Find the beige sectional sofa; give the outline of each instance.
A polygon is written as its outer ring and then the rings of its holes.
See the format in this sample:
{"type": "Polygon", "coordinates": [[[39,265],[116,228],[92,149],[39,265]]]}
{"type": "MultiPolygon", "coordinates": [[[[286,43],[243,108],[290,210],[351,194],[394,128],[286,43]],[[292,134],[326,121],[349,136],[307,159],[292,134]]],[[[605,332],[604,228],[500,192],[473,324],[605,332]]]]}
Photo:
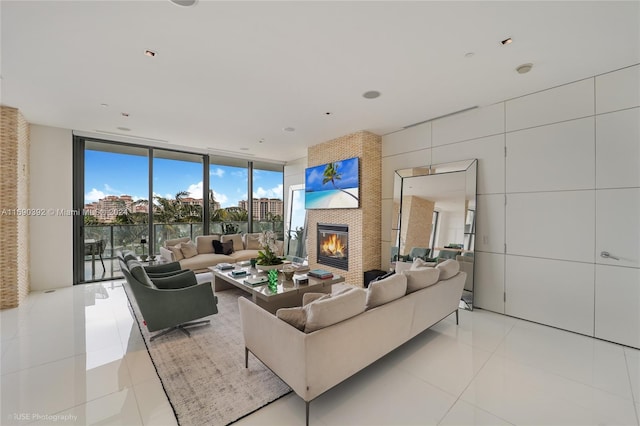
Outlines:
{"type": "Polygon", "coordinates": [[[245,345],[245,361],[248,366],[248,352],[252,353],[295,391],[307,403],[307,425],[310,401],[451,314],[457,312],[467,274],[460,271],[458,261],[449,260],[434,268],[417,267],[371,284],[367,290],[353,286],[345,291],[342,285],[334,286],[334,291],[330,296],[322,295],[311,303],[305,297],[302,307],[279,310],[275,316],[242,297],[238,299],[245,345]]]}
{"type": "MultiPolygon", "coordinates": [[[[257,257],[258,253],[261,248],[258,239],[260,233],[248,233],[246,234],[218,235],[219,234],[196,236],[195,242],[191,242],[190,238],[186,237],[172,240],[167,240],[164,247],[160,247],[160,252],[163,259],[168,262],[178,261],[182,269],[189,269],[195,272],[206,272],[208,267],[216,265],[220,263],[234,263],[249,260],[257,257]],[[215,254],[213,240],[226,243],[226,247],[232,246],[232,251],[228,254],[215,254]]],[[[283,242],[279,241],[277,243],[280,251],[279,255],[282,255],[283,242]]]]}

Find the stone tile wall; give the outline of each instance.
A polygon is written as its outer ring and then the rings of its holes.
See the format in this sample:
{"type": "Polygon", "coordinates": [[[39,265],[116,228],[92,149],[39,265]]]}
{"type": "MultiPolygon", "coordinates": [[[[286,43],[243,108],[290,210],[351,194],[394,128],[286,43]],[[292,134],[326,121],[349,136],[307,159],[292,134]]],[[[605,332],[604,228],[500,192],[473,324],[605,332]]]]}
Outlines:
{"type": "Polygon", "coordinates": [[[363,285],[363,271],[380,268],[381,224],[381,137],[370,132],[360,131],[308,148],[308,167],[314,166],[355,157],[359,157],[360,167],[360,207],[356,209],[325,209],[308,211],[308,228],[307,251],[311,268],[320,268],[330,270],[336,274],[345,276],[346,282],[359,286],[363,285]],[[345,271],[317,264],[317,223],[347,224],[349,228],[349,270],[345,271]]]}
{"type": "Polygon", "coordinates": [[[17,307],[29,292],[29,223],[30,217],[27,213],[29,205],[29,125],[17,109],[4,106],[0,106],[0,179],[0,232],[3,242],[3,248],[0,253],[0,309],[17,307]],[[26,214],[17,214],[21,208],[26,214]]]}

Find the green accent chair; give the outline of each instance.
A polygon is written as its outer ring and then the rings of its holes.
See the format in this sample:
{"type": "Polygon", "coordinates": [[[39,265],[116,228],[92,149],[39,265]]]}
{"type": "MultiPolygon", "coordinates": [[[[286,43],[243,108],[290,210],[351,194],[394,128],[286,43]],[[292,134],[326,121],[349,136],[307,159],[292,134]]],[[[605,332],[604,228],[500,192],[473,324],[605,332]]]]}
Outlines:
{"type": "Polygon", "coordinates": [[[153,276],[137,260],[131,259],[127,262],[119,257],[120,266],[126,281],[125,285],[130,289],[137,303],[147,328],[150,332],[161,331],[151,337],[150,342],[173,331],[180,330],[188,336],[191,336],[187,328],[209,324],[211,320],[194,321],[217,313],[217,298],[214,293],[210,282],[198,283],[194,274],[191,270],[181,271],[170,271],[161,273],[161,276],[153,276]]]}
{"type": "Polygon", "coordinates": [[[407,261],[412,261],[416,258],[420,258],[426,261],[429,255],[431,249],[427,248],[417,247],[413,247],[410,251],[408,256],[407,261]]]}

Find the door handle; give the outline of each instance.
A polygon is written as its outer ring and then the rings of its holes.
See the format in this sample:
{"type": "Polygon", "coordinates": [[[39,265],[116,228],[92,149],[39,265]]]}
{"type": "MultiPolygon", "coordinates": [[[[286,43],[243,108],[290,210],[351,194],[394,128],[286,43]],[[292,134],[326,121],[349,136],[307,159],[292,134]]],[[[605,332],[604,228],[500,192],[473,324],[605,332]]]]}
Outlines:
{"type": "Polygon", "coordinates": [[[600,254],[601,257],[604,258],[616,260],[620,260],[620,259],[616,257],[611,255],[610,253],[606,251],[602,251],[600,254]]]}

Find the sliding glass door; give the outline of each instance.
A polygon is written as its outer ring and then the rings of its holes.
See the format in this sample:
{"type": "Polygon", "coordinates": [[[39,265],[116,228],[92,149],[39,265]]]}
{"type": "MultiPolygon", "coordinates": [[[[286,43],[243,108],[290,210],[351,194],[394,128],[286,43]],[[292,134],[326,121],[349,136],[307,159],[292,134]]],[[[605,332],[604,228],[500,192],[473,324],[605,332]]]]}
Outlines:
{"type": "Polygon", "coordinates": [[[76,246],[77,271],[81,272],[78,282],[85,282],[109,279],[120,276],[119,265],[113,260],[116,250],[131,250],[141,255],[144,247],[140,243],[148,233],[148,197],[149,191],[148,178],[149,172],[148,149],[94,141],[85,141],[84,153],[83,205],[81,219],[81,241],[76,246]]]}
{"type": "Polygon", "coordinates": [[[274,230],[282,239],[282,193],[283,165],[261,163],[254,167],[254,163],[246,160],[211,156],[74,136],[74,210],[79,212],[74,218],[74,284],[121,278],[120,268],[115,255],[118,250],[130,250],[142,259],[158,257],[160,248],[169,239],[188,237],[193,241],[197,235],[216,233],[222,234],[241,233],[264,230],[274,230]]]}

